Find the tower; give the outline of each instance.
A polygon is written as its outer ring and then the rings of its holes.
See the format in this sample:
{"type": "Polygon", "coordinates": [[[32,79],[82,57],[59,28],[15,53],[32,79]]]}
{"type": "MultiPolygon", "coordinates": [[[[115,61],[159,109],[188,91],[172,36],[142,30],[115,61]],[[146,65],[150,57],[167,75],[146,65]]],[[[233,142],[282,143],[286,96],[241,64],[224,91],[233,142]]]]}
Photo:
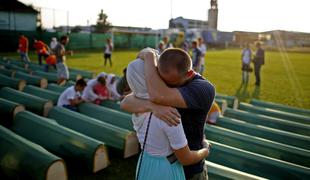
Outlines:
{"type": "Polygon", "coordinates": [[[217,30],[218,13],[218,7],[217,0],[211,0],[210,2],[211,6],[208,12],[208,28],[215,29],[213,30],[217,30]]]}

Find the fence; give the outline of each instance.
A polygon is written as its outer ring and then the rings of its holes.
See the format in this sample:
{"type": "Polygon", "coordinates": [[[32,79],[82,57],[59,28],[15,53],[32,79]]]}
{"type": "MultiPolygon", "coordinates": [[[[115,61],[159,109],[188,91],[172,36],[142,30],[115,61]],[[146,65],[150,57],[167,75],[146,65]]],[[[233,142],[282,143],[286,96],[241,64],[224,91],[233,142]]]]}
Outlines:
{"type": "MultiPolygon", "coordinates": [[[[68,49],[96,49],[103,48],[107,38],[111,38],[113,35],[113,41],[115,49],[140,49],[146,47],[156,47],[158,37],[156,34],[136,33],[132,33],[114,32],[113,34],[109,33],[104,34],[92,33],[73,33],[69,34],[70,40],[67,46],[68,49]]],[[[48,46],[52,37],[56,37],[58,39],[66,33],[52,32],[48,32],[26,31],[0,31],[0,37],[1,41],[0,46],[0,51],[16,51],[18,47],[18,34],[21,33],[27,37],[29,41],[29,48],[32,49],[33,47],[33,38],[44,41],[48,46]]]]}

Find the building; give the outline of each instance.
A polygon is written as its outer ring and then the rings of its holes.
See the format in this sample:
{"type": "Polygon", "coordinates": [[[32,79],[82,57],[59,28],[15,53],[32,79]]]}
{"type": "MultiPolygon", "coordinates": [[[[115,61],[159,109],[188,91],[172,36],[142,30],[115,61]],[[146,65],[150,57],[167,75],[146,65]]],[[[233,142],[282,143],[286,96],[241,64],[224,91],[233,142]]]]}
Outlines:
{"type": "Polygon", "coordinates": [[[197,29],[206,30],[208,29],[213,30],[217,30],[218,12],[218,7],[217,0],[211,0],[210,2],[211,6],[208,12],[208,21],[206,20],[201,20],[189,19],[181,17],[179,17],[172,19],[169,20],[169,29],[177,28],[183,31],[185,31],[189,29],[197,29]]]}
{"type": "Polygon", "coordinates": [[[213,30],[217,30],[218,14],[218,7],[217,0],[211,0],[210,2],[211,6],[209,10],[208,11],[208,28],[213,30]]]}
{"type": "Polygon", "coordinates": [[[276,31],[271,31],[263,32],[259,34],[259,39],[265,43],[266,45],[276,47],[287,47],[285,48],[294,47],[310,47],[310,33],[298,32],[291,31],[275,30],[276,31]]]}
{"type": "Polygon", "coordinates": [[[0,3],[0,30],[19,31],[35,31],[37,28],[41,26],[40,20],[39,15],[40,17],[40,12],[36,10],[31,6],[28,6],[16,0],[1,0],[0,3]]]}
{"type": "Polygon", "coordinates": [[[208,22],[206,21],[201,20],[187,19],[182,17],[178,17],[174,19],[171,19],[169,22],[169,29],[171,29],[175,28],[184,30],[191,29],[207,29],[208,25],[208,22]]]}

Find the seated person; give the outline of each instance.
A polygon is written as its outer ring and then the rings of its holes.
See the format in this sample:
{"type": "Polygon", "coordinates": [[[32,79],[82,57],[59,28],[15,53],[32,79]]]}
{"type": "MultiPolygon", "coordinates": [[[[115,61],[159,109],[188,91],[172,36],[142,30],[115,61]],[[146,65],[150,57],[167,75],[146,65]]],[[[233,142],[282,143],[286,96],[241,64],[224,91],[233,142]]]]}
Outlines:
{"type": "Polygon", "coordinates": [[[221,112],[221,111],[217,103],[214,101],[208,114],[206,119],[206,123],[210,124],[214,124],[212,125],[216,124],[217,118],[218,117],[220,116],[221,112]]]}
{"type": "Polygon", "coordinates": [[[100,77],[102,78],[99,77],[98,79],[100,78],[100,83],[98,83],[93,87],[93,91],[98,95],[98,97],[94,102],[94,103],[99,105],[103,101],[107,99],[110,99],[110,94],[108,88],[106,87],[106,83],[104,78],[100,77]]]}
{"type": "Polygon", "coordinates": [[[106,86],[106,81],[104,76],[99,76],[95,79],[92,79],[87,82],[87,85],[83,93],[82,98],[84,101],[88,102],[92,102],[97,104],[96,101],[99,103],[98,99],[99,100],[103,100],[106,99],[99,94],[94,91],[96,89],[94,89],[97,85],[97,91],[98,89],[100,93],[99,86],[101,86],[107,89],[106,86]]]}
{"type": "Polygon", "coordinates": [[[115,100],[122,100],[124,97],[125,96],[131,92],[129,87],[128,84],[126,76],[126,67],[123,71],[123,75],[121,78],[117,78],[114,74],[108,74],[106,77],[107,82],[107,86],[111,94],[111,97],[115,100]]]}
{"type": "Polygon", "coordinates": [[[77,111],[77,106],[81,103],[83,102],[81,95],[84,89],[87,85],[84,79],[79,79],[74,86],[71,86],[66,89],[60,96],[58,100],[57,106],[64,107],[74,111],[77,111]]]}

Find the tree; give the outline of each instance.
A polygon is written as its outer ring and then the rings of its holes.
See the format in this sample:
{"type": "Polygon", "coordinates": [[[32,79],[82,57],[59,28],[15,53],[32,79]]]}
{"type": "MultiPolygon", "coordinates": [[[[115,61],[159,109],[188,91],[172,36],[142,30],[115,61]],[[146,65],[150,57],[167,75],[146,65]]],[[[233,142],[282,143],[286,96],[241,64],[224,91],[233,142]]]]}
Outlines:
{"type": "Polygon", "coordinates": [[[97,21],[96,28],[96,32],[104,33],[108,31],[111,27],[112,24],[107,20],[108,17],[103,11],[102,9],[100,13],[98,16],[99,16],[97,21]]]}

